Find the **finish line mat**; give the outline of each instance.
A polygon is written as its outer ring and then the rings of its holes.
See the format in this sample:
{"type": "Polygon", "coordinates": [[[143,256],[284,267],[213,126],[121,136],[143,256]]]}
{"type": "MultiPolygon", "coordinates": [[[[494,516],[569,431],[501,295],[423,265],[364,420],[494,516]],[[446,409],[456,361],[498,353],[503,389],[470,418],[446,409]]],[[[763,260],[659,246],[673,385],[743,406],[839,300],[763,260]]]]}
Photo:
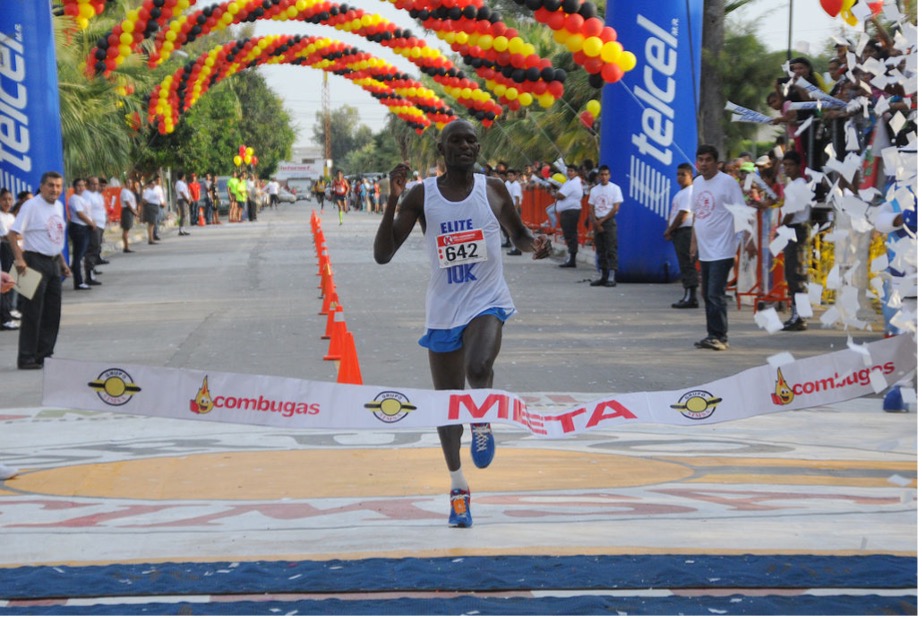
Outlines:
{"type": "Polygon", "coordinates": [[[800,555],[639,555],[631,556],[515,556],[337,561],[137,564],[79,567],[57,566],[0,569],[0,614],[565,614],[631,613],[636,614],[916,614],[917,558],[886,555],[834,556],[800,555]],[[100,604],[100,598],[115,598],[100,604]]]}

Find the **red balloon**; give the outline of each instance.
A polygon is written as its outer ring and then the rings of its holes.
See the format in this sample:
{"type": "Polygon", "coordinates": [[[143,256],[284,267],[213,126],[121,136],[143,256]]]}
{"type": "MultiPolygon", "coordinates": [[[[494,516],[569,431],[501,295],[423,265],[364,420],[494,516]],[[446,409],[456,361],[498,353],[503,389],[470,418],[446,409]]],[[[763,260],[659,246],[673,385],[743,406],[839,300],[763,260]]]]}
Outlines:
{"type": "Polygon", "coordinates": [[[565,18],[564,27],[570,32],[575,34],[580,33],[585,20],[579,13],[573,13],[565,18]]]}
{"type": "Polygon", "coordinates": [[[564,89],[564,84],[559,81],[554,81],[549,83],[548,84],[547,91],[555,98],[559,98],[563,95],[564,89]]]}
{"type": "Polygon", "coordinates": [[[624,72],[617,64],[612,63],[604,65],[601,71],[601,75],[604,81],[608,83],[614,83],[620,80],[624,76],[624,72]]]}
{"type": "Polygon", "coordinates": [[[586,128],[591,129],[594,123],[594,119],[591,113],[587,111],[584,111],[578,115],[581,122],[586,128]]]}
{"type": "Polygon", "coordinates": [[[612,28],[606,25],[599,36],[601,40],[605,43],[617,40],[617,32],[612,28]]]}
{"type": "Polygon", "coordinates": [[[843,0],[820,0],[820,3],[823,9],[832,17],[836,17],[841,12],[843,4],[843,0]]]}
{"type": "Polygon", "coordinates": [[[499,36],[504,34],[507,30],[507,26],[502,21],[498,21],[493,23],[491,27],[491,31],[494,36],[499,36]]]}
{"type": "Polygon", "coordinates": [[[586,61],[583,64],[584,69],[591,74],[595,74],[601,71],[605,64],[601,58],[597,56],[598,57],[587,57],[586,61]]]}
{"type": "Polygon", "coordinates": [[[596,18],[591,18],[584,21],[580,32],[586,37],[599,36],[602,32],[604,25],[600,19],[596,18]]]}
{"type": "Polygon", "coordinates": [[[548,27],[555,31],[560,30],[563,26],[566,19],[566,15],[563,11],[558,11],[553,13],[548,17],[547,22],[548,27]]]}
{"type": "Polygon", "coordinates": [[[578,65],[583,66],[585,65],[587,58],[586,54],[582,50],[578,50],[571,55],[573,59],[578,65]]]}

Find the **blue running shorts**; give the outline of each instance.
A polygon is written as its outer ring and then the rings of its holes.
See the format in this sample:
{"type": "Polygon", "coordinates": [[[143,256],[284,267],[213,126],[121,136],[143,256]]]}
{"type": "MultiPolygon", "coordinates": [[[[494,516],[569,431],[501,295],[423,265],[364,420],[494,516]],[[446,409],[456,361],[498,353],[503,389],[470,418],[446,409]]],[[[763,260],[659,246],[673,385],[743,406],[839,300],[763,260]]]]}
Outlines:
{"type": "MultiPolygon", "coordinates": [[[[424,347],[434,352],[441,353],[451,352],[460,349],[463,343],[462,339],[464,331],[468,325],[464,325],[449,329],[428,329],[425,335],[419,339],[419,344],[424,347]]],[[[512,314],[513,312],[500,308],[494,307],[481,312],[476,317],[487,315],[491,315],[495,316],[504,323],[512,314]]]]}

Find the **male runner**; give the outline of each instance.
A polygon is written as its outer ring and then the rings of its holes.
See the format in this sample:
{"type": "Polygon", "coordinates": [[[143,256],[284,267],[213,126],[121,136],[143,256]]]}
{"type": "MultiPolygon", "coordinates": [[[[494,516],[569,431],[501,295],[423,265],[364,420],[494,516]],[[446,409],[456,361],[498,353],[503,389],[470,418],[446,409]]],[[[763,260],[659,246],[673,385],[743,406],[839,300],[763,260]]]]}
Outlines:
{"type": "MultiPolygon", "coordinates": [[[[493,383],[493,364],[500,350],[503,323],[516,311],[503,275],[501,226],[507,230],[514,245],[524,251],[533,251],[535,259],[546,258],[550,252],[550,241],[542,235],[535,238],[521,220],[502,180],[473,173],[481,147],[474,127],[467,121],[457,119],[444,127],[437,147],[445,162],[446,174],[430,177],[409,191],[397,210],[398,199],[406,187],[410,166],[399,163],[390,174],[390,192],[374,244],[375,261],[382,265],[388,263],[419,221],[425,237],[431,268],[426,307],[426,332],[419,344],[429,349],[429,360],[434,389],[465,389],[465,378],[471,388],[491,388],[493,383]],[[462,244],[453,242],[452,237],[465,239],[462,244]]],[[[451,481],[449,526],[471,527],[470,490],[461,470],[460,451],[463,425],[452,425],[437,428],[451,481]]],[[[471,454],[475,465],[483,469],[492,462],[495,447],[490,424],[471,424],[472,434],[471,454]]]]}

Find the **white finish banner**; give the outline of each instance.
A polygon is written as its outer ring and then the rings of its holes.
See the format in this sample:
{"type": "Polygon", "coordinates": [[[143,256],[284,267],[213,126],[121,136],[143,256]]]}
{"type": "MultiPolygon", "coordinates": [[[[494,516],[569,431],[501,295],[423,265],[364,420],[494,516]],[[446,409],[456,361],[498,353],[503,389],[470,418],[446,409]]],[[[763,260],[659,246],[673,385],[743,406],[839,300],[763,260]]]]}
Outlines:
{"type": "Polygon", "coordinates": [[[498,390],[442,391],[328,383],[300,379],[81,361],[45,359],[43,405],[76,409],[300,429],[381,429],[422,428],[474,422],[488,422],[513,425],[540,437],[558,438],[632,422],[683,425],[718,423],[765,414],[819,406],[879,392],[916,369],[916,344],[911,336],[903,335],[844,350],[775,366],[764,365],[704,385],[682,390],[604,395],[592,401],[555,407],[529,405],[529,398],[498,390]]]}

